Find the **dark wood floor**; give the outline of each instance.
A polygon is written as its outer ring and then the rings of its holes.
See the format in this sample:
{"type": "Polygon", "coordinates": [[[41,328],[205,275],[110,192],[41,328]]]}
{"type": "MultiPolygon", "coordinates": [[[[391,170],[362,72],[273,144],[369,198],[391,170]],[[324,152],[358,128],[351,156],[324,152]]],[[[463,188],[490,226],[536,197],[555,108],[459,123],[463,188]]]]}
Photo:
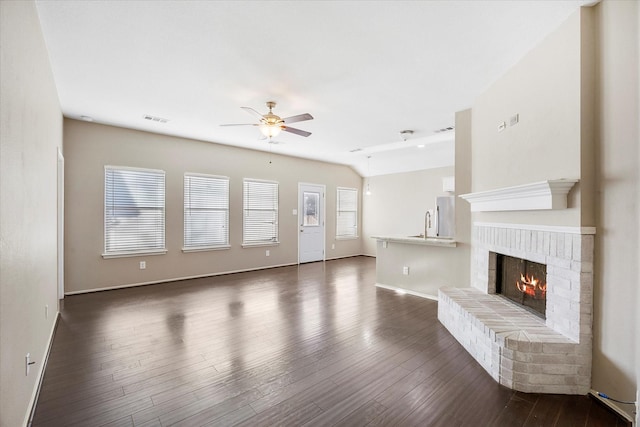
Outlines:
{"type": "Polygon", "coordinates": [[[611,426],[624,425],[616,416],[591,397],[526,394],[502,388],[474,361],[437,320],[437,302],[375,288],[375,260],[366,256],[335,261],[66,297],[34,417],[35,426],[166,426],[170,425],[315,426],[611,426]]]}

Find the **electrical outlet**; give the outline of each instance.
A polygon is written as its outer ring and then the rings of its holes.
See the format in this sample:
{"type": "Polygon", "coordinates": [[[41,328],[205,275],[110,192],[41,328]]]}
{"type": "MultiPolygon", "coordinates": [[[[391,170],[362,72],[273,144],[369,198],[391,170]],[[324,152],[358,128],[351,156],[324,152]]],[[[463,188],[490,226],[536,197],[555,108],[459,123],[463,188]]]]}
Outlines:
{"type": "Polygon", "coordinates": [[[404,266],[403,269],[403,275],[409,275],[409,268],[408,266],[404,266]]]}
{"type": "Polygon", "coordinates": [[[519,114],[515,114],[515,115],[510,117],[510,126],[512,126],[516,125],[519,121],[519,114]]]}
{"type": "Polygon", "coordinates": [[[146,269],[146,261],[140,261],[139,266],[140,269],[142,270],[146,269]]]}
{"type": "Polygon", "coordinates": [[[48,305],[45,305],[45,319],[48,319],[49,308],[48,305]]]}
{"type": "Polygon", "coordinates": [[[335,244],[332,244],[331,247],[331,249],[335,249],[335,244]]]}
{"type": "Polygon", "coordinates": [[[265,256],[266,255],[268,258],[270,255],[270,250],[266,250],[265,256]]]}

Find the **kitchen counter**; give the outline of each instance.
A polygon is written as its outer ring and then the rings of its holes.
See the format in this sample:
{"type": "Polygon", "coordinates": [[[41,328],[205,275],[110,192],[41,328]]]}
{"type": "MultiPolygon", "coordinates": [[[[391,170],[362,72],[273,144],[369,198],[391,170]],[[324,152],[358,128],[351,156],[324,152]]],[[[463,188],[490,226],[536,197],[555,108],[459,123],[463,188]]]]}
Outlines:
{"type": "Polygon", "coordinates": [[[451,247],[456,247],[457,243],[455,240],[447,238],[441,238],[431,237],[423,238],[425,237],[405,236],[371,236],[376,240],[384,242],[389,242],[407,244],[430,246],[451,247]]]}
{"type": "Polygon", "coordinates": [[[455,287],[468,286],[469,280],[469,270],[463,266],[468,265],[469,253],[469,245],[465,242],[457,241],[453,239],[416,237],[396,235],[380,235],[371,237],[376,239],[376,286],[427,298],[438,299],[438,289],[444,286],[455,287]]]}

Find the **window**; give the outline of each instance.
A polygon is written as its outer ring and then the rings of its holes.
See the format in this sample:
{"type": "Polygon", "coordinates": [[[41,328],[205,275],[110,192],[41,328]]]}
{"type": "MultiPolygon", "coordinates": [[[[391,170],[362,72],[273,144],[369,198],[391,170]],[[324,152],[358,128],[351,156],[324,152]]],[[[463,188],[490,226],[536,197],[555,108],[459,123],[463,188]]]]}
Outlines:
{"type": "Polygon", "coordinates": [[[278,243],[278,183],[271,181],[264,181],[249,179],[245,179],[243,187],[244,202],[243,217],[243,246],[271,244],[278,243]]]}
{"type": "Polygon", "coordinates": [[[229,234],[228,230],[229,218],[229,179],[225,177],[186,173],[184,179],[184,251],[210,249],[220,249],[229,247],[229,234]]]}
{"type": "Polygon", "coordinates": [[[320,205],[320,193],[316,192],[309,192],[305,191],[303,194],[304,214],[303,219],[303,226],[320,226],[320,214],[318,210],[320,205]]]}
{"type": "Polygon", "coordinates": [[[104,258],[142,254],[166,253],[165,244],[165,172],[158,170],[105,166],[105,251],[104,258]]]}
{"type": "Polygon", "coordinates": [[[358,236],[357,226],[358,206],[358,193],[357,189],[349,188],[337,188],[337,217],[336,238],[357,238],[358,236]]]}

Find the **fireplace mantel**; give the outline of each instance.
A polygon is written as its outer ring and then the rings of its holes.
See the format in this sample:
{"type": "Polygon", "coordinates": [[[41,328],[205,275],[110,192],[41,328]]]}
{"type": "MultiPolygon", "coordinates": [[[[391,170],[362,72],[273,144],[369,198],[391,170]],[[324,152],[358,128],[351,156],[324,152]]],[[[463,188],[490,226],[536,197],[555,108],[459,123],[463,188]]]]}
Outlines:
{"type": "Polygon", "coordinates": [[[458,196],[470,203],[472,212],[509,211],[517,211],[563,209],[567,209],[567,195],[570,190],[578,181],[577,179],[559,179],[557,180],[550,180],[521,185],[465,194],[458,196]]]}

